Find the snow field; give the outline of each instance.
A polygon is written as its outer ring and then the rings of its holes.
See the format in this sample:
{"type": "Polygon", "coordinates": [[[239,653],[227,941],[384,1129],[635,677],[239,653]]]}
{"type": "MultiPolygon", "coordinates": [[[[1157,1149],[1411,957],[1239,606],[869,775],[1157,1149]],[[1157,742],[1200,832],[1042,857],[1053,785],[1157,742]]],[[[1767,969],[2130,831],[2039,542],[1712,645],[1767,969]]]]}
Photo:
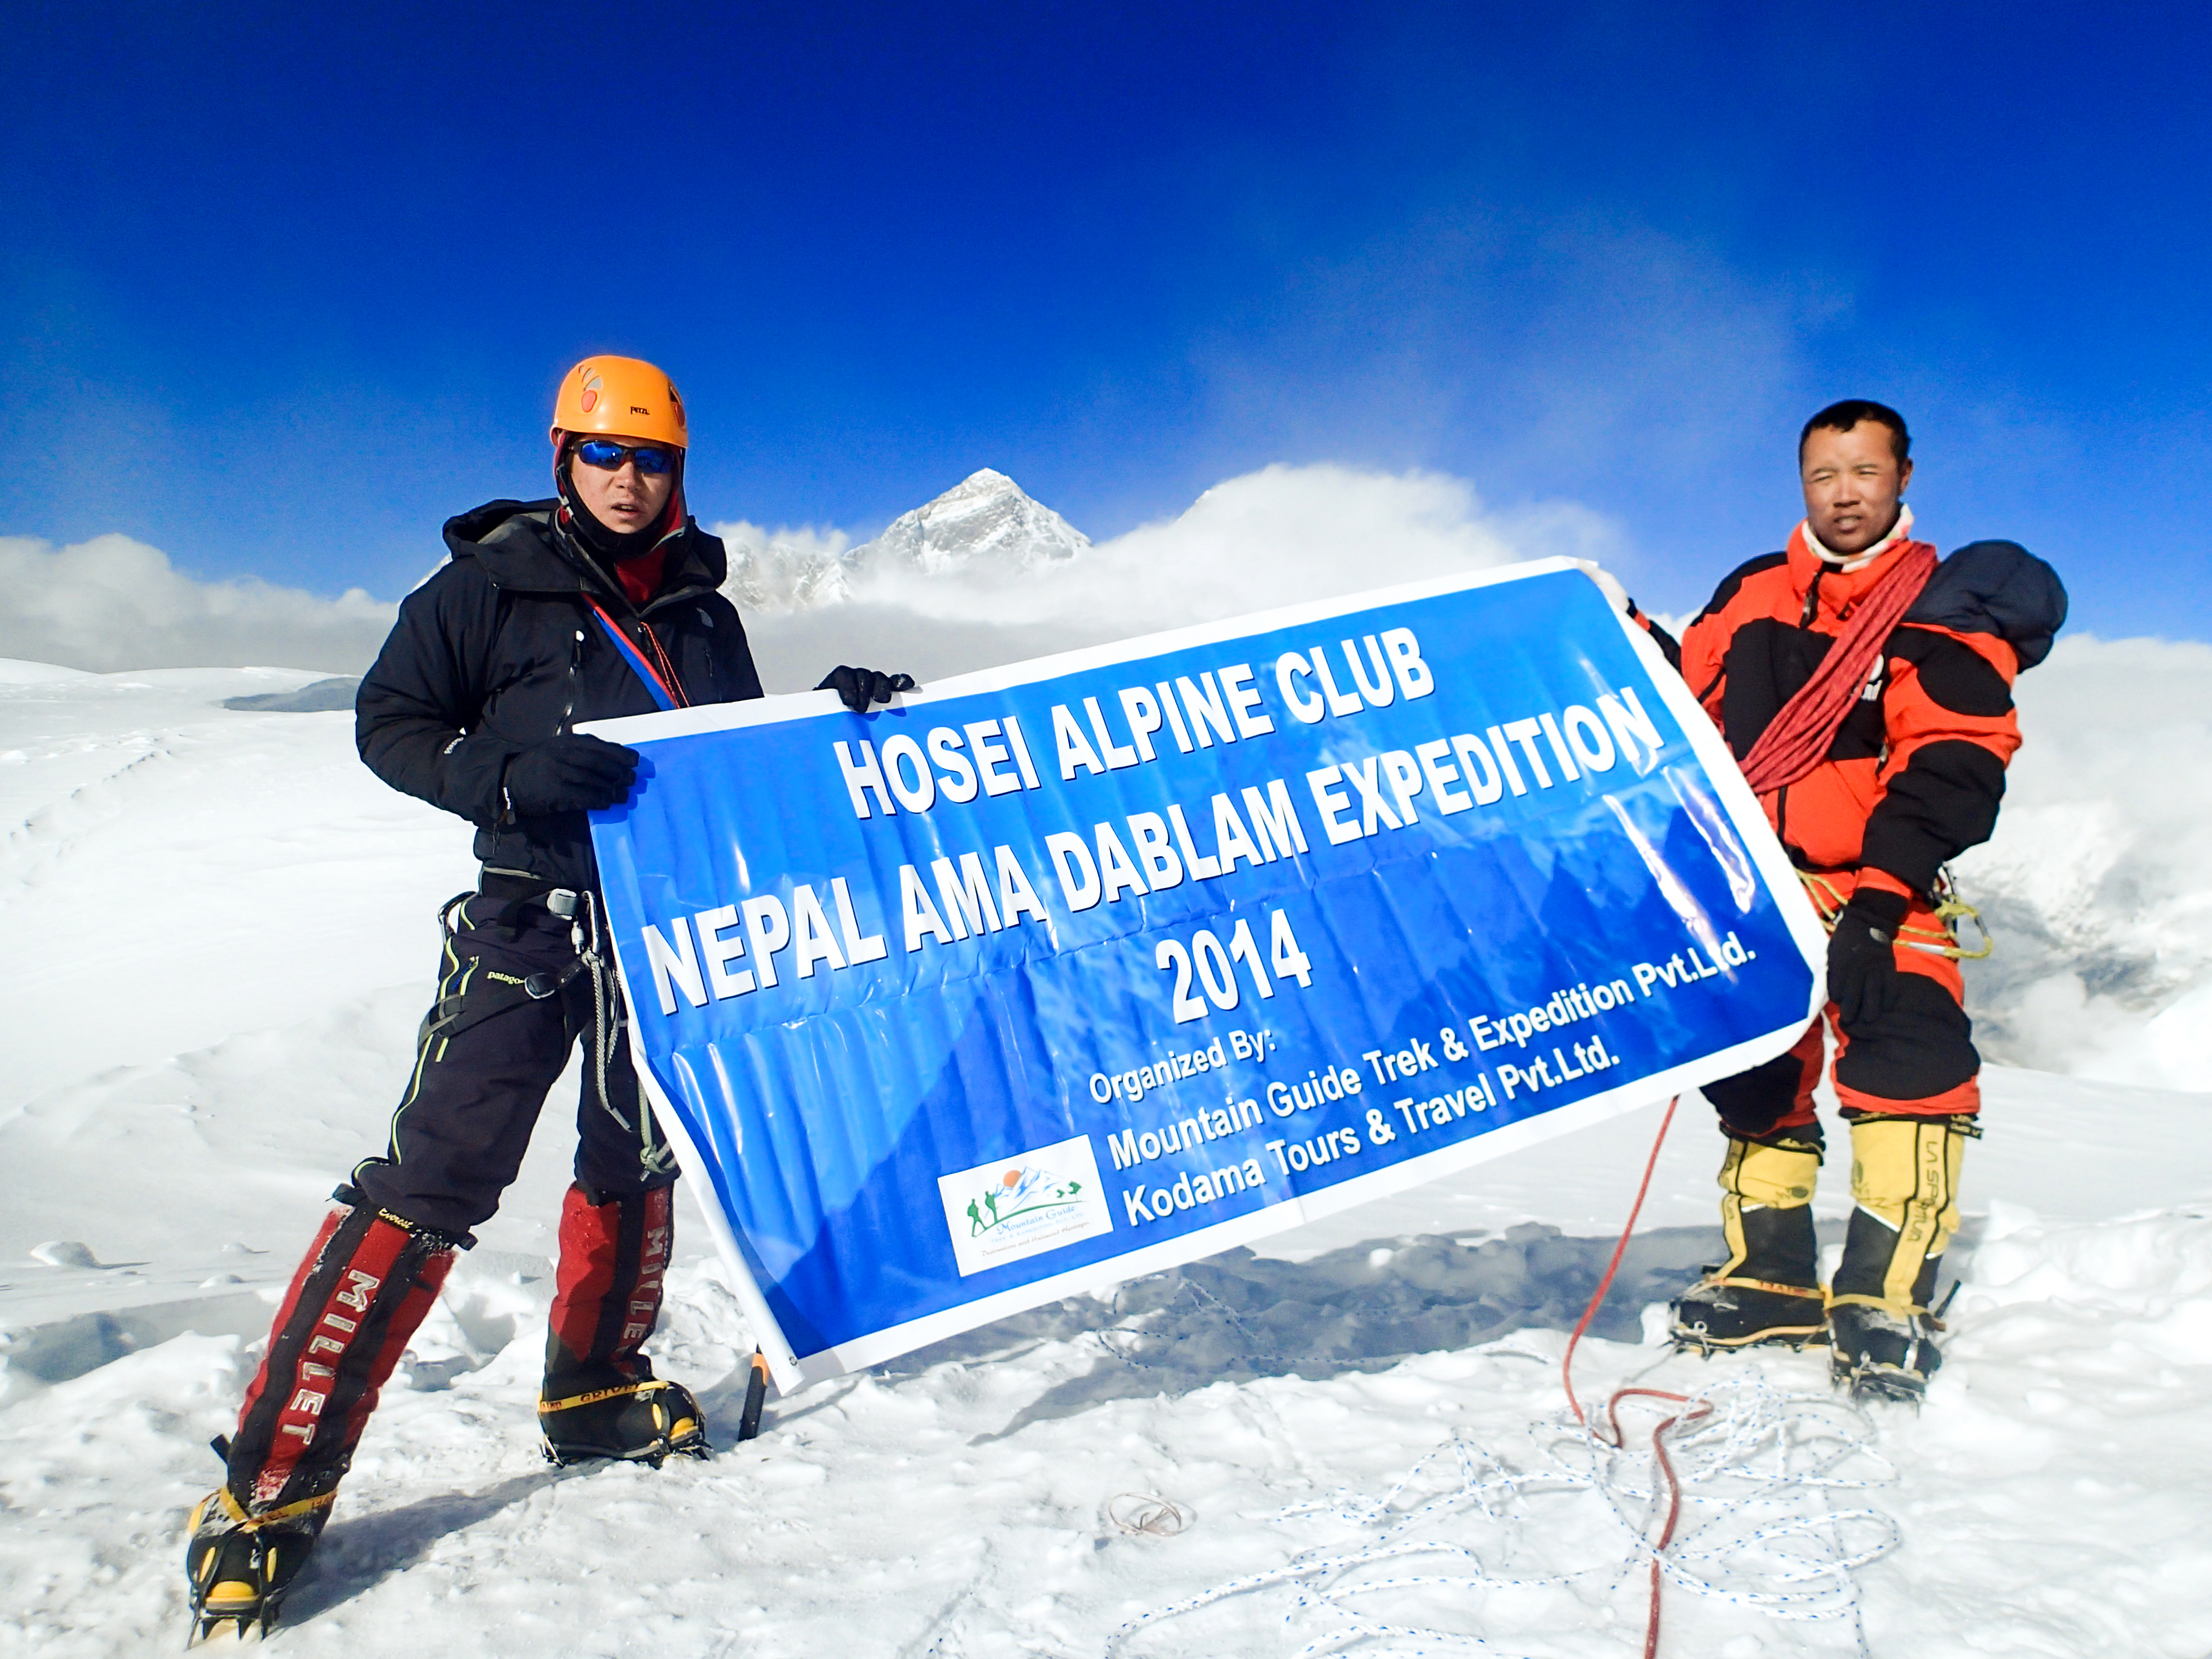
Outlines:
{"type": "Polygon", "coordinates": [[[154,1060],[239,1032],[294,1023],[385,987],[421,980],[434,959],[434,905],[475,880],[465,825],[384,787],[353,754],[349,714],[250,715],[222,709],[222,696],[292,688],[318,677],[285,670],[172,670],[0,685],[0,927],[11,940],[37,944],[0,955],[0,1003],[18,1040],[0,1081],[0,1122],[38,1094],[121,1061],[154,1060]]]}
{"type": "MultiPolygon", "coordinates": [[[[1523,1328],[1487,1345],[1415,1354],[1376,1370],[1328,1358],[1284,1376],[1199,1315],[1063,1307],[772,1406],[765,1438],[704,1462],[556,1472],[538,1460],[532,1423],[548,1264],[465,1257],[447,1303],[388,1392],[281,1643],[301,1654],[453,1652],[787,1656],[822,1652],[1170,1656],[1322,1650],[1613,1656],[1640,1643],[1649,1459],[1601,1453],[1565,1424],[1558,1329],[1523,1328]],[[1176,1537],[1127,1536],[1107,1516],[1121,1492],[1169,1498],[1194,1517],[1176,1537]],[[1418,1628],[1418,1641],[1340,1644],[1365,1624],[1418,1628]],[[1187,1367],[1176,1352],[1210,1334],[1213,1350],[1187,1367]],[[1102,1316],[1122,1328],[1112,1338],[1074,1328],[1102,1316]]],[[[1618,1382],[1708,1392],[1724,1420],[1676,1443],[1690,1500],[1668,1604],[1668,1650],[1743,1656],[1858,1651],[1854,1601],[1871,1652],[2202,1655],[2212,1644],[2203,1484],[2212,1474],[2212,1217],[2201,1210],[2048,1229],[2013,1211],[1972,1263],[1946,1365],[1923,1415],[1842,1407],[1812,1354],[1702,1362],[1628,1342],[1585,1342],[1577,1381],[1592,1406],[1618,1382]],[[1816,1571],[1821,1561],[1878,1551],[1850,1580],[1816,1571]],[[1839,1484],[1776,1486],[1784,1464],[1839,1484]]],[[[246,1363],[240,1338],[184,1334],[12,1401],[0,1414],[0,1653],[89,1655],[167,1649],[179,1638],[180,1516],[216,1477],[205,1439],[228,1428],[246,1363]]],[[[746,1332],[715,1264],[675,1276],[661,1367],[697,1381],[725,1444],[740,1401],[746,1332]]],[[[1366,1299],[1343,1265],[1291,1285],[1322,1311],[1366,1299]]],[[[1628,1414],[1636,1448],[1652,1418],[1628,1414]]]]}
{"type": "MultiPolygon", "coordinates": [[[[1568,1428],[1557,1364],[1632,1194],[1656,1109],[1206,1262],[1032,1314],[771,1405],[763,1441],[731,1448],[750,1338],[686,1203],[658,1360],[700,1390],[724,1452],[708,1463],[555,1471],[538,1458],[533,1405],[575,1080],[572,1067],[523,1173],[394,1377],[279,1643],[302,1654],[1001,1655],[1635,1654],[1643,1628],[1651,1413],[1631,1412],[1632,1452],[1604,1455],[1568,1428]],[[1127,1535],[1109,1516],[1129,1492],[1172,1500],[1193,1518],[1174,1536],[1127,1535]]],[[[206,1441],[228,1429],[273,1304],[337,1179],[380,1141],[430,990],[435,902],[471,882],[465,827],[383,789],[353,758],[345,715],[233,714],[222,697],[296,687],[311,674],[177,670],[118,676],[0,675],[0,913],[18,948],[2,963],[11,1066],[0,1083],[0,1656],[173,1652],[183,1639],[182,1522],[220,1473],[206,1441]]],[[[1985,1139],[1970,1147],[1948,1362],[1922,1414],[1839,1408],[1817,1355],[1678,1358],[1645,1340],[1651,1308],[1714,1255],[1714,1139],[1696,1100],[1685,1101],[1621,1279],[1577,1364],[1586,1403],[1624,1382],[1710,1395],[1721,1417],[1675,1442],[1690,1496],[1667,1606],[1668,1654],[1850,1654],[1897,1655],[2212,1654],[2212,1096],[1993,1066],[1985,1139]]],[[[2180,829],[2130,840],[2067,914],[2116,958],[2163,938],[2159,995],[2190,994],[2189,933],[2130,919],[2199,914],[2180,829]]],[[[1835,1127],[1818,1213],[1832,1248],[1847,1210],[1847,1160],[1835,1127]]],[[[2133,822],[2118,765],[2063,781],[2133,822]]],[[[2109,1054],[2027,1018],[2057,1066],[2109,1054]]],[[[2023,760],[2007,825],[2056,805],[2023,760]]],[[[2031,884],[2057,866],[2033,838],[2002,852],[2031,884]]],[[[2036,985],[2090,959],[2035,956],[2036,985]]],[[[2110,994],[2114,1023],[2168,1018],[2110,994]]]]}

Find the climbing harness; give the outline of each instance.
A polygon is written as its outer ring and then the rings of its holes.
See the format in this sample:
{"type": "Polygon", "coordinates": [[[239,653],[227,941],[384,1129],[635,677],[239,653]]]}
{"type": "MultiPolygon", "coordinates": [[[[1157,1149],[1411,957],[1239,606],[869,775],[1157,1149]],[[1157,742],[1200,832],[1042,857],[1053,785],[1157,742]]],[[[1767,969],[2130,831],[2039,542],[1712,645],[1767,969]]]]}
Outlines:
{"type": "Polygon", "coordinates": [[[1940,871],[1932,895],[1934,914],[1941,927],[1945,942],[1939,945],[1920,944],[1919,939],[1936,937],[1918,929],[1903,930],[1917,937],[1908,941],[1916,948],[1934,950],[1955,960],[1980,960],[1993,955],[1996,941],[1982,921],[1979,910],[1960,897],[1952,873],[1947,866],[1940,871]],[[1960,922],[1971,922],[1981,940],[1978,949],[1964,949],[1959,931],[1960,922]]]}
{"type": "MultiPolygon", "coordinates": [[[[1957,960],[1980,960],[1992,956],[1996,945],[1977,908],[1965,902],[1959,893],[1954,876],[1947,865],[1940,870],[1929,896],[1937,930],[1901,925],[1896,931],[1899,939],[1911,948],[1957,960]],[[1960,924],[1970,922],[1981,940],[1978,949],[1966,949],[1960,939],[1960,924]]],[[[1826,873],[1799,870],[1797,873],[1825,928],[1832,933],[1838,918],[1848,900],[1826,873]]]]}
{"type": "MultiPolygon", "coordinates": [[[[653,1175],[665,1174],[674,1168],[674,1152],[666,1142],[655,1140],[652,1113],[641,1097],[635,1125],[631,1124],[612,1101],[607,1081],[608,1067],[628,1016],[621,999],[615,994],[611,969],[604,954],[598,908],[592,893],[555,890],[570,902],[571,942],[578,953],[577,963],[562,970],[562,979],[580,969],[590,975],[593,1002],[592,1064],[598,1096],[604,1109],[626,1128],[635,1128],[640,1135],[641,1166],[653,1175]],[[578,907],[582,911],[582,920],[574,919],[578,907]]],[[[526,988],[533,997],[540,994],[526,981],[526,988]]],[[[532,982],[544,977],[532,975],[532,982]]]]}
{"type": "MultiPolygon", "coordinates": [[[[519,936],[526,908],[534,902],[569,925],[569,941],[577,957],[555,972],[533,972],[515,986],[532,1002],[556,998],[578,975],[590,975],[593,1010],[589,1069],[599,1104],[619,1125],[639,1134],[641,1165],[650,1175],[665,1174],[675,1167],[674,1149],[656,1137],[652,1113],[641,1103],[635,1124],[612,1100],[608,1072],[628,1018],[607,957],[594,895],[547,884],[518,872],[486,868],[483,892],[459,895],[439,908],[440,922],[447,936],[448,959],[455,957],[451,943],[468,918],[466,906],[475,898],[505,902],[505,908],[495,926],[512,939],[519,936]]],[[[459,989],[441,999],[426,1023],[424,1038],[448,1038],[515,1004],[510,997],[493,996],[472,971],[461,978],[459,989]]]]}

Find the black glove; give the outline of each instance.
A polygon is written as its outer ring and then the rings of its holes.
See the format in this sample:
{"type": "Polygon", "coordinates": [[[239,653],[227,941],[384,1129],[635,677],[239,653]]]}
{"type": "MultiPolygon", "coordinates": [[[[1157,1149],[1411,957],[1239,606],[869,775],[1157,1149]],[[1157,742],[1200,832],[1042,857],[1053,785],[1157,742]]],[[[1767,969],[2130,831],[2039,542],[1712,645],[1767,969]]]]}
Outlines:
{"type": "Polygon", "coordinates": [[[1837,1006],[1838,1021],[1847,1032],[1879,1018],[1893,1006],[1898,998],[1898,972],[1893,951],[1897,931],[1908,909],[1907,899],[1891,891],[1870,889],[1859,890],[1838,915],[1827,953],[1828,997],[1837,1006]]]}
{"type": "Polygon", "coordinates": [[[538,816],[568,811],[605,809],[626,799],[633,786],[640,758],[636,751],[593,736],[571,733],[557,736],[525,750],[507,762],[502,780],[507,805],[517,816],[538,816]]]}
{"type": "Polygon", "coordinates": [[[839,665],[813,689],[834,690],[849,710],[857,714],[866,714],[872,703],[888,703],[893,693],[915,690],[918,685],[911,675],[905,673],[887,674],[877,670],[839,665]]]}

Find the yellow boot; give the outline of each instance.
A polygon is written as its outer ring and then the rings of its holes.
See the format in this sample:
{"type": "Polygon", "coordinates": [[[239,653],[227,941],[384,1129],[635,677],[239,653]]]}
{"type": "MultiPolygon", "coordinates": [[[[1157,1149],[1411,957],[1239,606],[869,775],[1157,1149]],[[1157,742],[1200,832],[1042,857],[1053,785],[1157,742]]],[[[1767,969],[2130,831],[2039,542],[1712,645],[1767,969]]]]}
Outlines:
{"type": "Polygon", "coordinates": [[[1765,1344],[1800,1346],[1823,1338],[1825,1323],[1817,1272],[1817,1247],[1810,1206],[1822,1157],[1819,1139],[1785,1134],[1763,1142],[1731,1137],[1720,1175],[1723,1227],[1730,1255],[1674,1304],[1672,1336],[1679,1346],[1704,1352],[1765,1344]]]}
{"type": "Polygon", "coordinates": [[[1929,1304],[1942,1254],[1959,1224],[1958,1187],[1964,1144],[1980,1133],[1971,1118],[1901,1116],[1861,1117],[1852,1121],[1854,1212],[1830,1296],[1830,1324],[1834,1377],[1856,1398],[1878,1397],[1917,1401],[1941,1361],[1929,1304]]]}

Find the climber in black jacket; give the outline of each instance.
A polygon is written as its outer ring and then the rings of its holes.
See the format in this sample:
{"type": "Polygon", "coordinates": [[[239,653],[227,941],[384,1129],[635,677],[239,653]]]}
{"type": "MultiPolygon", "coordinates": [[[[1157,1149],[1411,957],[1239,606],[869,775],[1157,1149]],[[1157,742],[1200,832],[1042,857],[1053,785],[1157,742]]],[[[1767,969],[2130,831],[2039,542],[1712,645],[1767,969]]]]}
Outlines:
{"type": "MultiPolygon", "coordinates": [[[[635,751],[574,730],[581,722],[763,695],[741,618],[719,589],[726,570],[723,545],[688,517],[681,481],[690,434],[681,397],[660,369],[634,359],[597,356],[569,371],[557,395],[552,430],[557,496],[534,503],[497,500],[446,524],[449,562],[409,597],[357,699],[356,742],[363,759],[387,783],[474,823],[480,884],[444,906],[441,981],[385,1152],[357,1165],[295,1277],[226,1453],[228,1478],[192,1517],[187,1585],[203,1633],[224,1621],[267,1624],[318,1534],[380,1393],[451,1266],[518,1173],[539,1109],[580,1037],[587,1046],[574,1181],[565,1199],[539,1418],[548,1455],[556,1462],[707,1453],[702,1413],[686,1389],[655,1376],[641,1348],[656,1326],[672,1231],[673,1157],[639,1094],[618,985],[611,973],[587,813],[626,799],[636,775],[635,751]]],[[[858,712],[915,685],[908,677],[841,666],[821,683],[858,712]]]]}

